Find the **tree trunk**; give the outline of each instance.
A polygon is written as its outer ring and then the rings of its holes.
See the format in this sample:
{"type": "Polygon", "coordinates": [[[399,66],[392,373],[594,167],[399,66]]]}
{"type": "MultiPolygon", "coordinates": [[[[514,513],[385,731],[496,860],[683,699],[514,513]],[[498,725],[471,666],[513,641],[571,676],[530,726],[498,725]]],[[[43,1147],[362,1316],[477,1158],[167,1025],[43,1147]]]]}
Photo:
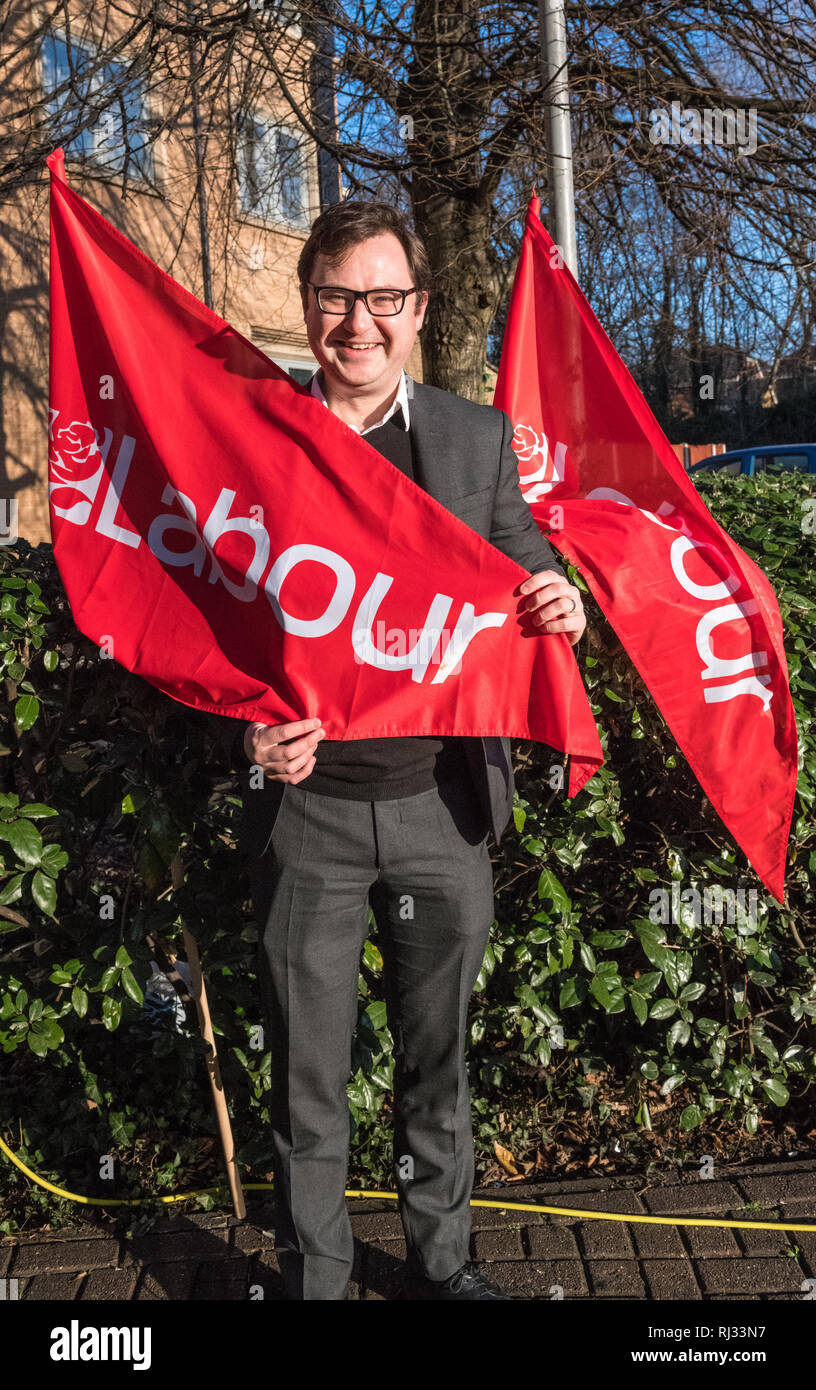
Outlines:
{"type": "Polygon", "coordinates": [[[415,207],[415,225],[427,248],[435,278],[421,335],[424,380],[428,383],[480,403],[485,399],[487,342],[498,299],[499,281],[491,249],[490,209],[464,203],[459,198],[437,194],[415,207]]]}
{"type": "Polygon", "coordinates": [[[413,50],[407,78],[400,95],[402,108],[412,121],[407,153],[413,170],[410,187],[416,230],[427,246],[434,282],[421,336],[425,379],[432,385],[480,402],[484,399],[487,339],[498,301],[500,281],[493,243],[494,200],[500,170],[487,167],[484,155],[484,134],[493,98],[473,36],[478,30],[479,0],[416,0],[413,18],[413,50]]]}

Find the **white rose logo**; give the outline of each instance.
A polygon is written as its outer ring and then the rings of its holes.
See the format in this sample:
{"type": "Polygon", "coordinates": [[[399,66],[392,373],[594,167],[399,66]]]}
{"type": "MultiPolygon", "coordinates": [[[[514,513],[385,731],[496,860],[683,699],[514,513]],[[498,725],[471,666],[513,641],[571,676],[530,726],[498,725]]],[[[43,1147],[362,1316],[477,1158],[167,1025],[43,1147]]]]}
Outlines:
{"type": "Polygon", "coordinates": [[[547,441],[545,436],[538,434],[530,425],[516,423],[511,443],[521,462],[529,463],[542,454],[545,462],[547,458],[547,441]]]}
{"type": "Polygon", "coordinates": [[[75,482],[77,478],[87,477],[89,470],[88,465],[90,460],[90,469],[96,471],[99,464],[99,451],[96,432],[90,422],[73,421],[70,425],[59,428],[52,437],[52,447],[49,458],[50,467],[67,475],[65,481],[75,482]]]}
{"type": "Polygon", "coordinates": [[[87,520],[103,474],[105,458],[112,433],[106,429],[105,445],[100,449],[98,436],[90,421],[74,421],[57,429],[53,428],[60,412],[52,409],[51,416],[49,463],[49,497],[55,490],[70,489],[80,493],[86,500],[67,508],[54,506],[57,514],[80,525],[87,520]]]}
{"type": "Polygon", "coordinates": [[[548,437],[527,424],[515,424],[511,445],[519,459],[520,464],[534,465],[532,471],[525,473],[520,472],[519,481],[523,494],[528,502],[536,501],[565,477],[566,444],[557,443],[554,457],[550,455],[548,437]]]}

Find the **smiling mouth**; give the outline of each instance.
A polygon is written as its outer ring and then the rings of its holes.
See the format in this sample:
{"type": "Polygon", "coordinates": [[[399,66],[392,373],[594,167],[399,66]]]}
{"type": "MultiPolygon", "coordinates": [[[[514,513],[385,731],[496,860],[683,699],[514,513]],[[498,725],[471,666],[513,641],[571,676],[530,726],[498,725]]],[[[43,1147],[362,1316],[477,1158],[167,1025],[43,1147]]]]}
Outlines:
{"type": "Polygon", "coordinates": [[[336,347],[356,351],[369,351],[382,345],[379,343],[360,344],[348,343],[339,343],[336,347]]]}

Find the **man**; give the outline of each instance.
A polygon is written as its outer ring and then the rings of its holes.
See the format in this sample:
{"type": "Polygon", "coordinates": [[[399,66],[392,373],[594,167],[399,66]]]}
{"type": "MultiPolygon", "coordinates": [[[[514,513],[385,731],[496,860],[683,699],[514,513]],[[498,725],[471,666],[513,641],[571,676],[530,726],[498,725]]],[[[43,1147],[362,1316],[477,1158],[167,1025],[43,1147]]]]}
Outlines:
{"type": "MultiPolygon", "coordinates": [[[[394,1043],[394,1171],[408,1253],[406,1294],[414,1298],[488,1300],[508,1298],[468,1262],[474,1158],[465,1053],[466,1007],[483,959],[495,910],[487,834],[501,835],[511,814],[513,787],[509,742],[499,738],[385,738],[325,742],[318,718],[269,727],[251,723],[242,736],[247,763],[263,768],[263,787],[253,789],[245,773],[243,842],[249,854],[253,901],[259,924],[259,975],[273,1068],[270,1107],[275,1158],[276,1248],[289,1299],[339,1300],[346,1297],[354,1247],[346,1204],[349,1127],[347,1094],[360,958],[372,905],[382,949],[388,1020],[394,1043]]],[[[431,282],[426,252],[397,211],[386,203],[345,203],[331,207],[316,220],[297,267],[309,343],[320,366],[310,385],[313,394],[393,464],[531,573],[518,591],[543,639],[563,631],[574,645],[586,626],[580,598],[537,528],[520,491],[507,414],[411,381],[402,370],[425,316],[431,282]]]]}

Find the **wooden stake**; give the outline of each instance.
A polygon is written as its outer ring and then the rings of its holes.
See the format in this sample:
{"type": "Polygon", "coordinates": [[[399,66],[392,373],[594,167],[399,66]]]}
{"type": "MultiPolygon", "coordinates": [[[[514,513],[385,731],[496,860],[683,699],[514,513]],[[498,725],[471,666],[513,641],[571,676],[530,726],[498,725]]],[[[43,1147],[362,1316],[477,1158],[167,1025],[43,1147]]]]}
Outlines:
{"type": "MultiPolygon", "coordinates": [[[[193,997],[195,1001],[201,1033],[210,1050],[207,1060],[207,1067],[216,1115],[220,1140],[236,1217],[243,1220],[247,1214],[240,1178],[235,1160],[233,1139],[229,1114],[218,1061],[215,1039],[212,1028],[205,986],[196,939],[182,920],[183,939],[191,976],[193,997]]],[[[175,855],[170,865],[173,887],[177,889],[183,885],[184,874],[180,856],[175,855]]]]}

